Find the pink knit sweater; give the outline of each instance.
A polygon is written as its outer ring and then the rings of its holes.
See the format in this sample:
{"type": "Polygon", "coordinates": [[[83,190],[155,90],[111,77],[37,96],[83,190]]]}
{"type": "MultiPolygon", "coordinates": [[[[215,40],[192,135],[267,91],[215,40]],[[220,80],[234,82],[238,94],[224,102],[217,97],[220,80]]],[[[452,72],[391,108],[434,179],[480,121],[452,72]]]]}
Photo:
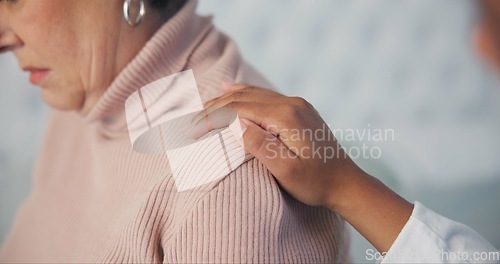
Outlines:
{"type": "Polygon", "coordinates": [[[239,82],[268,86],[266,82],[244,64],[233,42],[214,28],[210,18],[195,15],[196,1],[189,1],[183,9],[159,30],[130,64],[120,74],[88,115],[84,117],[76,113],[55,111],[51,112],[44,140],[35,169],[32,193],[18,211],[13,228],[0,250],[0,262],[60,263],[149,262],[170,263],[299,262],[304,263],[319,262],[326,263],[347,261],[347,251],[344,222],[335,214],[324,209],[306,206],[282,192],[272,176],[257,160],[251,159],[223,178],[194,190],[177,192],[166,156],[141,154],[133,151],[128,135],[124,105],[128,96],[141,87],[160,78],[188,69],[193,69],[203,101],[221,94],[220,87],[222,83],[239,82]]]}

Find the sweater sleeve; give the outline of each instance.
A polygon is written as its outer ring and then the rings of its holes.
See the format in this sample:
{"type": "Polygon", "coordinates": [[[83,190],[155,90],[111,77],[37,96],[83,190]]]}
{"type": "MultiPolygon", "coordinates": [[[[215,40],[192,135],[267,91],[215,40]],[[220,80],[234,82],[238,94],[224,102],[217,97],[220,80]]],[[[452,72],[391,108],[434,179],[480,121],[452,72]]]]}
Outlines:
{"type": "Polygon", "coordinates": [[[500,254],[493,246],[480,235],[469,227],[446,218],[428,209],[418,202],[416,202],[411,216],[394,243],[383,259],[381,263],[499,263],[500,259],[500,254]]]}
{"type": "Polygon", "coordinates": [[[346,261],[348,249],[343,219],[323,208],[307,206],[293,199],[281,190],[272,176],[262,164],[253,158],[231,173],[204,195],[185,216],[172,235],[162,243],[164,263],[288,263],[329,263],[346,261]]]}

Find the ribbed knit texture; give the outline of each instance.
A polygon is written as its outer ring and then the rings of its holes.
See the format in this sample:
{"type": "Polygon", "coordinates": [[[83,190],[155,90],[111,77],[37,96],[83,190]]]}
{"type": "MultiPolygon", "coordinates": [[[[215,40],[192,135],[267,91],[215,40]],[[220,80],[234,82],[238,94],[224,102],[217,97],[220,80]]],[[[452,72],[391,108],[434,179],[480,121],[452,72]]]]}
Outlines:
{"type": "Polygon", "coordinates": [[[271,174],[255,159],[250,160],[222,179],[188,191],[177,192],[166,156],[141,154],[133,151],[128,136],[124,113],[124,102],[129,95],[141,87],[157,79],[188,69],[193,69],[203,101],[221,94],[221,83],[244,82],[256,85],[269,85],[242,62],[233,42],[214,28],[210,18],[195,15],[196,1],[189,1],[177,15],[171,19],[159,30],[130,64],[120,74],[88,115],[84,117],[76,113],[55,111],[51,112],[44,140],[35,169],[32,193],[19,210],[13,227],[0,251],[0,262],[61,263],[115,263],[119,262],[148,263],[209,263],[272,262],[329,263],[347,261],[347,249],[344,222],[337,215],[324,209],[306,206],[282,192],[271,174]]]}

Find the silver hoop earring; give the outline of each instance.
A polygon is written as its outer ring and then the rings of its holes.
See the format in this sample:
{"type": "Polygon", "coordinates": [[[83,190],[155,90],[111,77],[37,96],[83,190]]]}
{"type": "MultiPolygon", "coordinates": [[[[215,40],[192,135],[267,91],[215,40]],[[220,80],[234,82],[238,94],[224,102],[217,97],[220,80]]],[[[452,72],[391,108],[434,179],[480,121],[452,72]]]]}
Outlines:
{"type": "Polygon", "coordinates": [[[123,13],[125,21],[131,26],[134,27],[138,26],[142,21],[146,13],[144,1],[142,0],[124,0],[123,9],[123,13]]]}

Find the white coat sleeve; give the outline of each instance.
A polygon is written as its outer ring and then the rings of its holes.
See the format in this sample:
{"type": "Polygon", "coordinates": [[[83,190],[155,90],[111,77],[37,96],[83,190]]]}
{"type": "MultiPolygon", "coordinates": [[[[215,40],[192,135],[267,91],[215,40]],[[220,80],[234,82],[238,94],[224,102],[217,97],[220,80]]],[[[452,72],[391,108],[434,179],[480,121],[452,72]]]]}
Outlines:
{"type": "Polygon", "coordinates": [[[500,263],[500,252],[496,249],[480,235],[469,227],[446,218],[428,209],[418,202],[415,202],[414,209],[410,218],[390,249],[386,254],[381,263],[500,263]]]}

